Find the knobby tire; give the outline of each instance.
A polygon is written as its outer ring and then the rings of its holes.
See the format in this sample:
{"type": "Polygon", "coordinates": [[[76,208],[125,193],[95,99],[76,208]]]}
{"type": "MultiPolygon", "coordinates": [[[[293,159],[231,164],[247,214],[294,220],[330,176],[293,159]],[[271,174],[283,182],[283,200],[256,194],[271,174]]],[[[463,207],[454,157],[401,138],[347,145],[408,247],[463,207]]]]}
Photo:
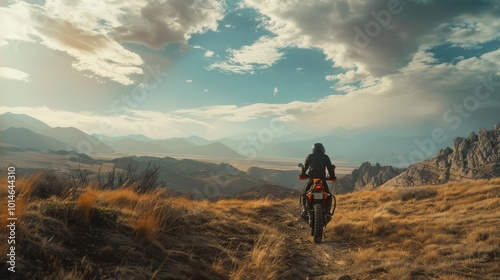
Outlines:
{"type": "Polygon", "coordinates": [[[317,243],[321,243],[323,234],[324,221],[322,205],[320,204],[315,204],[313,210],[314,208],[314,225],[313,229],[314,235],[314,242],[317,243]]]}

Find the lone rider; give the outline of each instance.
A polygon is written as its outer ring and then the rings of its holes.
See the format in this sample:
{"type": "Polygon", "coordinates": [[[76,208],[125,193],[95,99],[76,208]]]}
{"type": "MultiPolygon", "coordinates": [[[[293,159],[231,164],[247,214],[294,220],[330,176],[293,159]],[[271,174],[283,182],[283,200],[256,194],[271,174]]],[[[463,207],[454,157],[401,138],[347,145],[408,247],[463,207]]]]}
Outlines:
{"type": "MultiPolygon", "coordinates": [[[[313,184],[313,179],[318,178],[322,180],[326,192],[330,193],[330,191],[326,181],[327,179],[332,180],[336,180],[335,173],[335,165],[332,164],[329,156],[325,154],[325,150],[324,146],[320,143],[315,143],[312,148],[312,153],[306,157],[304,165],[302,169],[301,177],[308,177],[309,181],[302,191],[302,195],[301,212],[302,216],[305,216],[306,194],[309,190],[313,184]],[[328,179],[326,176],[325,168],[327,169],[330,176],[328,179]],[[308,171],[308,174],[305,173],[308,171]]],[[[326,201],[326,210],[328,214],[330,214],[332,199],[329,195],[326,201]]]]}

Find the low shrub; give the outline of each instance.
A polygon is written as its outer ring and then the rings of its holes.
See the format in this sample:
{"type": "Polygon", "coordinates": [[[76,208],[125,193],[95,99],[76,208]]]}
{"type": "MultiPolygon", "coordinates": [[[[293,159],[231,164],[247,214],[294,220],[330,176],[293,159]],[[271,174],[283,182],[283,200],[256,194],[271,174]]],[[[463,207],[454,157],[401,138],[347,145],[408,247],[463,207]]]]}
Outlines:
{"type": "Polygon", "coordinates": [[[49,198],[53,196],[59,197],[63,197],[69,192],[71,188],[69,183],[63,179],[51,173],[46,172],[36,175],[39,180],[33,180],[29,192],[29,200],[45,199],[49,198]]]}
{"type": "Polygon", "coordinates": [[[438,192],[436,190],[425,188],[418,188],[412,187],[414,188],[408,188],[403,190],[399,192],[397,196],[399,200],[406,201],[412,199],[419,200],[428,199],[426,198],[431,198],[437,195],[438,192]]]}

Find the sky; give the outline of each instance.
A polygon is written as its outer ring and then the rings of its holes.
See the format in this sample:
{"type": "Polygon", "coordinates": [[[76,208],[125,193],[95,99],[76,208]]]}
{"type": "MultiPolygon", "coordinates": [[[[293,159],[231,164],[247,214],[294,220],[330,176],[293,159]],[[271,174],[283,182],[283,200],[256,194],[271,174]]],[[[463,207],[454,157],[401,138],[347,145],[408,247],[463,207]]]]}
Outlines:
{"type": "Polygon", "coordinates": [[[194,135],[210,139],[269,132],[286,137],[305,138],[343,131],[383,132],[398,137],[432,137],[438,128],[451,135],[465,135],[482,127],[491,128],[500,118],[500,1],[496,0],[378,0],[282,1],[234,0],[81,1],[59,0],[35,1],[8,1],[0,1],[0,113],[9,112],[27,114],[54,126],[74,126],[86,132],[110,135],[143,134],[152,138],[167,138],[194,135]]]}

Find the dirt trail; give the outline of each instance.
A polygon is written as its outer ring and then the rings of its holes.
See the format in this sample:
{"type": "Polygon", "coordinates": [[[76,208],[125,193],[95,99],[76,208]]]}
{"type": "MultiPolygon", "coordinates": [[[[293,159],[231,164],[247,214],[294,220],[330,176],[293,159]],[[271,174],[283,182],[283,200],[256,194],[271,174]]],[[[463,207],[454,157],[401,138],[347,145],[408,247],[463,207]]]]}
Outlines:
{"type": "Polygon", "coordinates": [[[288,200],[271,208],[265,219],[277,226],[279,231],[282,232],[285,238],[285,256],[283,262],[286,266],[279,279],[335,279],[348,274],[349,267],[348,256],[349,252],[356,249],[352,244],[347,243],[343,243],[333,239],[333,232],[331,228],[331,223],[335,222],[335,218],[327,227],[324,231],[323,240],[321,244],[314,243],[313,238],[310,234],[310,229],[305,221],[299,217],[298,210],[298,205],[292,203],[288,200]]]}

